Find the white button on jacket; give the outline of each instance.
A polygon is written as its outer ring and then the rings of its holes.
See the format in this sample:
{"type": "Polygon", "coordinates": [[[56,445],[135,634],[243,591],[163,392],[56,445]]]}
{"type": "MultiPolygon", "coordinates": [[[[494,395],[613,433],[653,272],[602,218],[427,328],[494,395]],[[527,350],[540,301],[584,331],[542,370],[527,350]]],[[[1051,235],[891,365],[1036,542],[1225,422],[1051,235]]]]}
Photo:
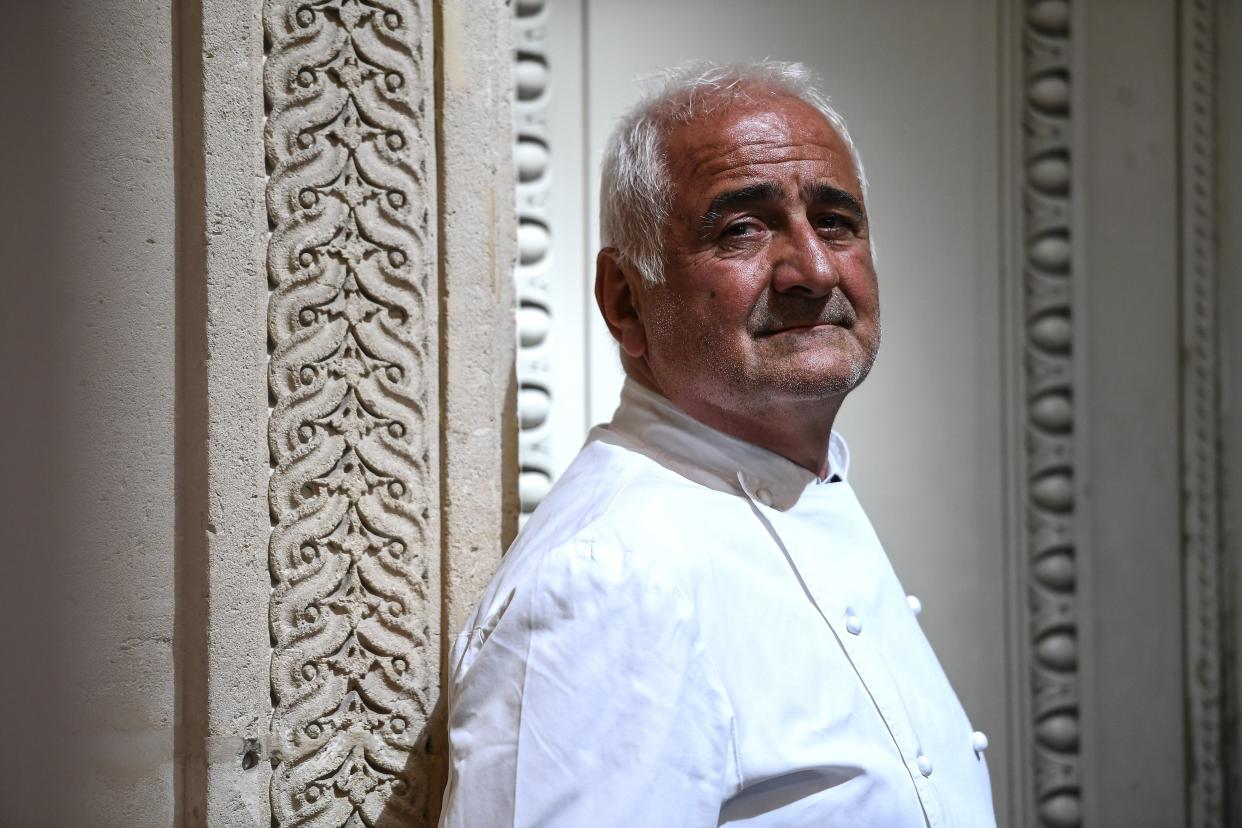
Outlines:
{"type": "Polygon", "coordinates": [[[980,753],[987,750],[989,744],[987,736],[983,732],[975,731],[972,735],[972,746],[975,751],[980,753]]]}
{"type": "Polygon", "coordinates": [[[856,615],[847,611],[847,615],[845,617],[847,631],[855,635],[861,634],[862,630],[862,623],[860,618],[856,615]]]}
{"type": "MultiPolygon", "coordinates": [[[[972,730],[848,482],[820,484],[811,473],[775,454],[707,428],[652,392],[628,382],[613,423],[594,430],[585,448],[542,503],[503,562],[453,649],[448,686],[450,770],[441,825],[463,828],[508,826],[901,826],[995,826],[988,773],[972,730]]],[[[829,453],[829,471],[845,479],[849,457],[835,434],[829,453]]]]}

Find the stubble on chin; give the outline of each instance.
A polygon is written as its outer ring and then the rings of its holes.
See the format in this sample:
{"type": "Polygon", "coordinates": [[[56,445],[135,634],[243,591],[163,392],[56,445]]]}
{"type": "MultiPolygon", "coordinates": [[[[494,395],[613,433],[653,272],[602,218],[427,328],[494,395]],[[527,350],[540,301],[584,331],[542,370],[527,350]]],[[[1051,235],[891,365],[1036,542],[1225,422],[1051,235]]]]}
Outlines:
{"type": "Polygon", "coordinates": [[[811,400],[841,397],[855,388],[868,376],[874,357],[849,329],[837,328],[778,339],[759,340],[756,344],[769,346],[757,348],[757,363],[749,380],[754,387],[753,394],[767,394],[788,399],[811,400]],[[820,343],[807,343],[805,339],[823,339],[820,343]]]}
{"type": "MultiPolygon", "coordinates": [[[[817,347],[808,348],[805,339],[800,343],[790,336],[787,344],[778,339],[750,337],[737,352],[717,355],[717,360],[700,359],[698,383],[714,407],[737,412],[763,412],[775,404],[797,401],[803,402],[830,401],[848,394],[866,378],[874,362],[874,353],[848,329],[812,334],[826,340],[817,347]]],[[[710,356],[711,335],[704,332],[698,343],[700,356],[710,356]]]]}

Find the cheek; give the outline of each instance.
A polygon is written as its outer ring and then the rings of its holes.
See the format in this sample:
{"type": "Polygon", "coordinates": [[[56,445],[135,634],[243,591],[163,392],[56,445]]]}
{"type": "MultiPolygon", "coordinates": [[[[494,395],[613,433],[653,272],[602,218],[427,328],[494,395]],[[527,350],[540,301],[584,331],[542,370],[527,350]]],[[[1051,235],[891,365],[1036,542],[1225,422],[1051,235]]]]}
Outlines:
{"type": "Polygon", "coordinates": [[[704,324],[716,330],[745,328],[746,323],[766,285],[766,272],[764,264],[756,259],[744,264],[734,262],[732,267],[713,269],[711,276],[700,288],[693,303],[696,313],[704,324]]]}
{"type": "Polygon", "coordinates": [[[697,347],[698,335],[703,325],[701,310],[694,305],[682,294],[669,291],[661,295],[659,301],[649,303],[644,310],[644,326],[649,348],[654,359],[668,363],[684,360],[697,347]]]}
{"type": "Polygon", "coordinates": [[[740,263],[716,261],[694,262],[694,266],[683,265],[666,277],[676,281],[677,288],[668,290],[658,321],[662,339],[679,343],[681,347],[702,353],[704,359],[711,359],[713,354],[736,351],[740,340],[747,336],[748,320],[754,305],[764,286],[762,266],[755,262],[740,263]]]}
{"type": "Polygon", "coordinates": [[[649,342],[653,359],[662,364],[665,371],[702,377],[711,375],[720,365],[737,363],[745,346],[745,314],[738,318],[737,299],[728,291],[718,287],[690,297],[681,297],[679,301],[664,306],[649,327],[649,342]]]}
{"type": "Polygon", "coordinates": [[[729,344],[746,335],[748,328],[748,319],[753,307],[753,297],[748,293],[719,286],[704,294],[694,307],[695,323],[700,330],[710,333],[710,340],[718,348],[727,348],[729,344]]]}
{"type": "Polygon", "coordinates": [[[878,312],[878,282],[869,254],[860,253],[848,258],[839,265],[840,286],[858,311],[867,310],[878,312]]]}

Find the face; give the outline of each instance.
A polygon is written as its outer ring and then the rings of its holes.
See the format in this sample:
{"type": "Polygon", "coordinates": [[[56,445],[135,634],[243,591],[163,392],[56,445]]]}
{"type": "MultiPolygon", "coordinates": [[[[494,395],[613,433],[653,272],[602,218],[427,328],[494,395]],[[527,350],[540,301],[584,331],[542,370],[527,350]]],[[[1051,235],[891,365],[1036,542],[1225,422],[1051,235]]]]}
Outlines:
{"type": "Polygon", "coordinates": [[[739,412],[785,401],[837,400],[861,382],[872,365],[880,340],[878,292],[862,190],[846,144],[819,112],[795,98],[772,98],[735,104],[672,130],[665,141],[674,195],[665,241],[665,282],[637,288],[646,365],[659,389],[687,410],[704,407],[739,412]]]}

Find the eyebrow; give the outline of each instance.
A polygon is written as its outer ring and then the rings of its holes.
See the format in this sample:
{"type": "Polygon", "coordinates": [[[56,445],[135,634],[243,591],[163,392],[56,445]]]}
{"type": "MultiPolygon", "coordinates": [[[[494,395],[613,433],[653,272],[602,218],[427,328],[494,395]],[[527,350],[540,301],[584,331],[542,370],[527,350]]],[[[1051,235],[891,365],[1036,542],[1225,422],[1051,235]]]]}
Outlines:
{"type": "Polygon", "coordinates": [[[866,213],[861,201],[848,192],[835,186],[820,183],[807,186],[802,189],[802,196],[806,203],[846,209],[861,226],[866,220],[866,213]]]}
{"type": "Polygon", "coordinates": [[[709,237],[715,224],[726,211],[742,205],[765,201],[778,201],[783,199],[785,194],[783,188],[771,182],[760,182],[720,193],[712,199],[707,209],[699,218],[699,230],[701,239],[709,237]]]}
{"type": "MultiPolygon", "coordinates": [[[[747,204],[766,201],[781,201],[785,196],[784,188],[770,182],[760,182],[718,194],[711,202],[699,220],[699,236],[704,239],[709,238],[714,225],[726,211],[747,204]]],[[[800,192],[805,203],[845,209],[860,225],[866,221],[866,215],[862,203],[850,193],[838,187],[822,183],[805,186],[800,192]]]]}

